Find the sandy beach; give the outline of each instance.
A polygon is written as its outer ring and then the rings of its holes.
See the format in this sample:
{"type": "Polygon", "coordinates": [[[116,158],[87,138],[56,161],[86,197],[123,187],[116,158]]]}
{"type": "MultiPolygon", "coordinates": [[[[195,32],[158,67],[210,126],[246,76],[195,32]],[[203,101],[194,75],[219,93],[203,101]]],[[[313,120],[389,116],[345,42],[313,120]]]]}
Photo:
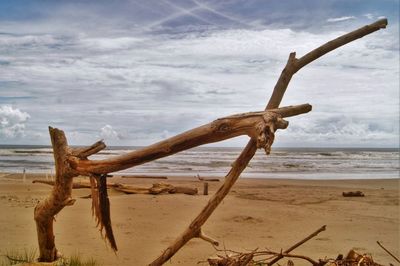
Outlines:
{"type": "MultiPolygon", "coordinates": [[[[250,179],[240,179],[226,198],[205,225],[203,229],[205,233],[217,239],[227,249],[240,251],[266,248],[276,251],[289,247],[323,225],[327,225],[327,230],[297,249],[292,253],[306,255],[315,259],[328,257],[333,259],[339,254],[345,254],[351,249],[370,254],[376,261],[386,265],[394,261],[375,242],[379,240],[398,257],[400,248],[399,239],[400,232],[399,221],[399,179],[365,180],[335,180],[331,181],[315,180],[250,179]],[[360,190],[365,193],[365,198],[342,198],[342,192],[360,190]]],[[[73,206],[65,208],[56,218],[55,228],[56,244],[59,250],[66,255],[79,253],[85,258],[93,257],[103,265],[146,265],[158,256],[162,250],[166,248],[177,235],[181,233],[223,182],[211,182],[208,196],[199,195],[193,196],[179,194],[157,195],[127,195],[110,189],[111,215],[113,227],[119,250],[115,255],[102,239],[91,215],[91,200],[80,198],[89,194],[89,189],[73,189],[73,195],[77,200],[73,206]]],[[[31,183],[32,179],[45,178],[42,174],[28,175],[24,183],[20,174],[5,174],[0,174],[0,255],[8,250],[37,248],[37,242],[33,212],[36,202],[43,199],[49,194],[51,186],[31,183]]],[[[169,265],[194,265],[216,254],[215,250],[210,244],[198,239],[193,239],[171,259],[169,265]]],[[[159,181],[199,188],[202,193],[202,183],[193,177],[162,180],[138,179],[114,177],[109,181],[144,186],[148,186],[159,181]]]]}

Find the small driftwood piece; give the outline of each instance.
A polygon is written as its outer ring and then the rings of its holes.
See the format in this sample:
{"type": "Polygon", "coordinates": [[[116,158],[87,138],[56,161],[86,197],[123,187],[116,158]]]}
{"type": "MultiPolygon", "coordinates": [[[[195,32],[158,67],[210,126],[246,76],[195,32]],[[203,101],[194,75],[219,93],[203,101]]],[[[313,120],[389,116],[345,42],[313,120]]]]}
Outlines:
{"type": "Polygon", "coordinates": [[[211,182],[219,182],[220,180],[221,179],[215,178],[208,178],[202,177],[199,175],[197,175],[198,180],[204,182],[202,181],[211,182]]]}
{"type": "Polygon", "coordinates": [[[341,259],[339,254],[339,258],[335,260],[330,260],[328,265],[326,266],[382,266],[384,265],[374,262],[373,258],[369,255],[364,254],[360,254],[354,250],[350,250],[346,256],[345,258],[341,259]]]}
{"type": "Polygon", "coordinates": [[[177,194],[182,193],[180,194],[194,195],[198,194],[198,192],[197,188],[194,188],[182,186],[175,186],[170,184],[162,183],[155,183],[149,188],[137,187],[129,185],[118,184],[118,185],[114,187],[115,190],[126,193],[127,194],[150,194],[154,195],[165,194],[177,194]]]}
{"type": "Polygon", "coordinates": [[[204,182],[203,185],[203,195],[208,195],[208,182],[204,182]]]}
{"type": "MultiPolygon", "coordinates": [[[[200,213],[195,218],[191,224],[185,229],[183,233],[174,240],[150,265],[154,266],[163,264],[167,261],[181,248],[191,239],[198,236],[202,232],[201,228],[230,190],[255,154],[258,146],[258,138],[252,137],[242,152],[233,164],[231,169],[225,178],[225,182],[214,195],[200,213]]],[[[294,74],[298,72],[303,67],[324,55],[344,45],[381,29],[386,28],[387,24],[387,19],[382,19],[347,34],[341,36],[317,48],[297,60],[296,53],[292,52],[273,90],[273,92],[267,105],[266,110],[278,108],[290,81],[294,74]]],[[[268,144],[267,155],[273,141],[273,137],[271,137],[268,144]]]]}
{"type": "Polygon", "coordinates": [[[363,192],[359,191],[352,191],[348,192],[342,192],[342,196],[345,197],[363,197],[365,196],[363,192]]]}

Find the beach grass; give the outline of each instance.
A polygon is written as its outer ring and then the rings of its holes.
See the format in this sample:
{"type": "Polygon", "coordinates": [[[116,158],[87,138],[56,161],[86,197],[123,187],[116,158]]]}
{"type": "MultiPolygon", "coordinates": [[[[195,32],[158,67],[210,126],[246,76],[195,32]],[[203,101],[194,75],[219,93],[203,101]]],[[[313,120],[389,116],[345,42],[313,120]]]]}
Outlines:
{"type": "MultiPolygon", "coordinates": [[[[0,266],[20,265],[31,264],[35,263],[38,256],[37,250],[32,248],[30,249],[24,248],[23,250],[19,250],[15,249],[7,251],[5,254],[1,254],[0,262],[0,266]]],[[[97,266],[101,265],[93,258],[84,259],[80,254],[74,254],[69,257],[65,257],[61,258],[54,263],[55,266],[97,266]]]]}

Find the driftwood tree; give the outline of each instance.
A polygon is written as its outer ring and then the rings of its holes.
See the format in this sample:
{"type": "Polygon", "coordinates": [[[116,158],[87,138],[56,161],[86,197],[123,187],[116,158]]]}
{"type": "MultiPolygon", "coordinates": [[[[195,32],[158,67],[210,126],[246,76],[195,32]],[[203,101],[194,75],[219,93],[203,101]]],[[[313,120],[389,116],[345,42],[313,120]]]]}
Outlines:
{"type": "Polygon", "coordinates": [[[71,196],[73,178],[79,175],[90,176],[92,196],[92,214],[96,217],[97,223],[101,231],[105,230],[105,236],[115,252],[117,248],[111,225],[109,200],[107,194],[107,184],[106,179],[109,173],[129,168],[164,157],[201,145],[221,141],[243,135],[248,135],[250,140],[240,155],[234,162],[222,185],[212,197],[207,204],[180,236],[155,259],[150,265],[161,265],[167,261],[192,238],[200,238],[215,245],[219,245],[217,241],[205,235],[201,228],[227,194],[255,154],[257,148],[263,148],[268,155],[277,129],[285,129],[289,124],[283,118],[299,115],[311,111],[311,105],[307,104],[278,108],[288,85],[293,75],[304,66],[333,50],[355,40],[387,26],[387,19],[382,19],[333,40],[319,47],[298,59],[294,52],[290,54],[287,63],[276,84],[265,111],[240,114],[218,119],[210,123],[188,131],[150,146],[120,156],[116,156],[103,160],[88,160],[89,156],[97,153],[106,147],[102,140],[89,147],[76,149],[68,146],[67,140],[63,131],[50,127],[49,131],[53,148],[56,170],[55,184],[49,197],[42,201],[35,207],[34,216],[36,222],[40,255],[39,261],[53,261],[57,259],[58,253],[56,248],[53,227],[54,216],[66,206],[73,205],[75,201],[71,196]]]}

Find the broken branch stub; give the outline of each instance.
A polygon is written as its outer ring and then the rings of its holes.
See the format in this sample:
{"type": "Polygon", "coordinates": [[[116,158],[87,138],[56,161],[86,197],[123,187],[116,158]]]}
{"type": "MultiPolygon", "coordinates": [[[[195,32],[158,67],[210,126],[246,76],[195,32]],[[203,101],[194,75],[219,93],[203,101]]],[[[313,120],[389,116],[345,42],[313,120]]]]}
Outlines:
{"type": "MultiPolygon", "coordinates": [[[[64,207],[73,205],[75,201],[71,196],[73,185],[73,177],[79,176],[78,172],[71,168],[67,158],[73,154],[76,156],[88,156],[103,149],[104,143],[99,142],[87,148],[83,148],[79,150],[73,149],[68,146],[67,140],[63,131],[56,128],[49,127],[49,132],[53,149],[56,172],[55,179],[51,193],[48,197],[37,204],[34,210],[34,218],[36,223],[38,239],[39,251],[40,255],[38,260],[42,262],[51,262],[56,260],[59,255],[55,245],[55,239],[53,227],[54,218],[64,207]]],[[[105,207],[109,206],[104,199],[109,199],[103,196],[103,208],[99,208],[99,214],[105,221],[109,221],[109,213],[105,207]]],[[[106,227],[106,237],[109,241],[113,249],[117,246],[113,244],[113,240],[112,229],[110,234],[106,227]]],[[[111,225],[111,221],[105,226],[111,225]]],[[[103,226],[102,221],[99,226],[103,226]]],[[[92,200],[96,199],[92,197],[92,200]]]]}
{"type": "Polygon", "coordinates": [[[34,210],[34,217],[36,224],[38,238],[39,250],[40,255],[38,261],[49,262],[57,260],[57,250],[55,246],[55,238],[53,230],[53,226],[54,216],[62,210],[66,206],[70,205],[74,202],[71,197],[72,186],[73,178],[76,174],[69,166],[66,159],[69,153],[67,140],[63,131],[49,127],[49,131],[53,148],[56,172],[54,185],[50,196],[37,204],[34,210]]]}

